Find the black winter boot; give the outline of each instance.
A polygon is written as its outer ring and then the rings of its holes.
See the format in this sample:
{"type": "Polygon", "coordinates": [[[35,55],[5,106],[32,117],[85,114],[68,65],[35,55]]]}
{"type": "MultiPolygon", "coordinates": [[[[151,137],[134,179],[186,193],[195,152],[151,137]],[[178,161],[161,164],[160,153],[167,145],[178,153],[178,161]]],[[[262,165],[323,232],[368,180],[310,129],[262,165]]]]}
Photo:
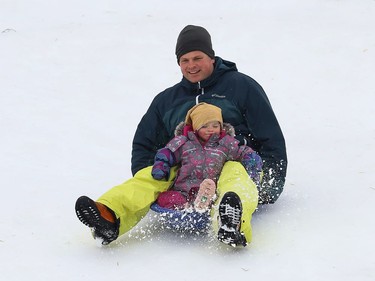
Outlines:
{"type": "Polygon", "coordinates": [[[82,196],[77,199],[75,207],[76,213],[78,218],[82,223],[91,228],[94,238],[96,239],[98,238],[102,240],[102,244],[106,245],[117,239],[119,232],[119,221],[116,217],[113,211],[104,205],[98,202],[93,201],[93,200],[86,196],[82,196]]]}
{"type": "Polygon", "coordinates": [[[246,246],[247,244],[245,236],[240,232],[242,211],[242,206],[241,201],[239,197],[236,193],[232,192],[227,192],[223,197],[219,205],[219,223],[218,240],[225,244],[229,245],[233,247],[240,246],[246,246]]]}

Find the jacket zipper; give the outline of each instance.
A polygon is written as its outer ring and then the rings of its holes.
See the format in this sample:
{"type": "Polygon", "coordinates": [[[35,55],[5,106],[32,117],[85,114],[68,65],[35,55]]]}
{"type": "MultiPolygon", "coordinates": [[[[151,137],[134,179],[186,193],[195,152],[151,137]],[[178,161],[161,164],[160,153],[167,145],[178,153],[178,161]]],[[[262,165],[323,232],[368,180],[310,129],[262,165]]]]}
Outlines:
{"type": "Polygon", "coordinates": [[[200,103],[199,102],[199,96],[204,95],[204,88],[201,87],[200,80],[198,83],[197,93],[196,100],[196,104],[200,103]]]}

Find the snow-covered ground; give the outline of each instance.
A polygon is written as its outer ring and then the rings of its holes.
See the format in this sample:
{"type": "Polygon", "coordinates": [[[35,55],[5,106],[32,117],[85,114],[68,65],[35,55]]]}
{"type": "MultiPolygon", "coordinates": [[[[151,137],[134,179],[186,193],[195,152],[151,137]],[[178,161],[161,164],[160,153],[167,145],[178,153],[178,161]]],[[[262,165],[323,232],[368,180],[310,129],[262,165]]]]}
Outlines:
{"type": "Polygon", "coordinates": [[[374,123],[375,81],[375,0],[317,0],[187,1],[49,0],[0,0],[0,180],[1,184],[0,225],[0,275],[2,280],[212,280],[375,280],[374,214],[375,210],[375,127],[374,123]],[[97,247],[88,230],[76,218],[74,208],[76,198],[83,194],[96,198],[109,188],[131,177],[130,160],[132,137],[139,121],[155,94],[182,79],[174,54],[175,41],[180,30],[187,24],[204,25],[211,33],[216,54],[237,63],[239,70],[255,78],[266,90],[285,134],[289,159],[288,175],[284,193],[275,205],[260,208],[253,218],[253,243],[246,249],[238,250],[228,249],[209,237],[181,234],[160,230],[150,215],[133,231],[108,247],[97,247]]]}

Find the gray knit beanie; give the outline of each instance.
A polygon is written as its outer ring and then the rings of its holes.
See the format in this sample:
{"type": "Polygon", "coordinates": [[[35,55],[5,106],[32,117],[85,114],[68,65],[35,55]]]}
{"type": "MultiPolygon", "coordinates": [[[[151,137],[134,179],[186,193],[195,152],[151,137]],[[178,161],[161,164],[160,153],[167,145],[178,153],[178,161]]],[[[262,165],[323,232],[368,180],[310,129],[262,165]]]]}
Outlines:
{"type": "Polygon", "coordinates": [[[178,63],[179,63],[180,57],[189,52],[194,51],[201,51],[208,55],[209,57],[214,58],[216,54],[212,48],[211,36],[205,28],[198,26],[188,25],[181,31],[178,37],[176,47],[176,54],[178,63]]]}

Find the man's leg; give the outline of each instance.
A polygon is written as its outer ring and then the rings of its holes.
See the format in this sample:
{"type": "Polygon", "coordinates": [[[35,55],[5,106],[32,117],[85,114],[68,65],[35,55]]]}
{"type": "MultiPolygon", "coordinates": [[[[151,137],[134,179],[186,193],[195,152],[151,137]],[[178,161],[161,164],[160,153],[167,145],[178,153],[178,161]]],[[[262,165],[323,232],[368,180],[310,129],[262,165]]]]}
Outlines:
{"type": "Polygon", "coordinates": [[[251,221],[252,215],[256,208],[258,203],[258,191],[256,186],[249,176],[242,164],[238,162],[230,161],[225,164],[217,184],[217,194],[218,198],[215,203],[211,212],[213,227],[215,233],[218,233],[218,239],[227,244],[234,246],[242,244],[243,245],[250,243],[252,239],[251,221]],[[243,241],[238,240],[239,235],[244,236],[245,240],[243,241]],[[233,237],[225,237],[228,234],[233,235],[233,237]],[[236,237],[235,242],[231,241],[234,236],[236,237]]]}
{"type": "Polygon", "coordinates": [[[102,239],[102,244],[106,245],[117,239],[119,235],[121,235],[133,228],[148,212],[151,204],[155,201],[161,192],[168,190],[172,183],[176,173],[176,168],[171,169],[170,180],[155,180],[151,175],[151,171],[152,167],[148,167],[141,170],[132,178],[122,184],[114,187],[105,193],[95,202],[87,196],[82,196],[76,200],[76,212],[80,221],[91,228],[95,239],[102,239]]]}
{"type": "Polygon", "coordinates": [[[125,182],[124,183],[114,187],[102,195],[97,201],[98,202],[103,204],[112,210],[116,215],[120,222],[119,235],[124,234],[132,228],[147,214],[150,209],[150,205],[155,201],[160,193],[167,190],[171,185],[175,176],[176,168],[172,168],[170,172],[170,177],[168,181],[162,180],[154,180],[151,174],[152,166],[149,166],[137,172],[134,177],[125,182]]]}

